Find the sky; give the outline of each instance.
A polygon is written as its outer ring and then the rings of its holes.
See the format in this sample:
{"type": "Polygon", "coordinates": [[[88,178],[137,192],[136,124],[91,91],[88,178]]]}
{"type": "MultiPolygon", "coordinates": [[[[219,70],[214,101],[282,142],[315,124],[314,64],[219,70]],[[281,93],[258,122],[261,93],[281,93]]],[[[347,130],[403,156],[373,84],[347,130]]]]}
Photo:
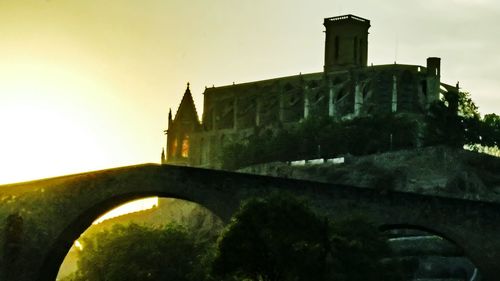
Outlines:
{"type": "Polygon", "coordinates": [[[442,81],[454,85],[458,80],[463,89],[470,92],[481,113],[500,113],[500,82],[497,72],[500,68],[500,2],[492,0],[396,0],[360,1],[324,0],[319,1],[271,0],[0,0],[0,180],[0,184],[142,163],[159,163],[161,151],[166,142],[162,131],[166,129],[169,107],[175,112],[189,81],[199,115],[201,115],[204,86],[217,86],[320,71],[323,66],[324,42],[323,18],[346,14],[354,14],[371,20],[368,63],[379,64],[397,63],[424,65],[428,56],[442,57],[442,81]]]}

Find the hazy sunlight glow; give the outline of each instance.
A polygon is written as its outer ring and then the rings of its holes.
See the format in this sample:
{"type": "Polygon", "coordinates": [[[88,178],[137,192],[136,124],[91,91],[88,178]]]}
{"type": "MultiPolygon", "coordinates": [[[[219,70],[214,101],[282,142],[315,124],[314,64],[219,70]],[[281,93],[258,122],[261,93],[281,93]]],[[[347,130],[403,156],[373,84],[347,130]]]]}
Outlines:
{"type": "MultiPolygon", "coordinates": [[[[199,114],[203,113],[203,91],[206,86],[219,86],[321,71],[323,67],[324,43],[323,18],[352,13],[374,21],[370,30],[369,63],[378,64],[392,63],[425,64],[425,58],[431,56],[442,57],[442,81],[453,84],[459,79],[464,91],[470,91],[482,114],[499,111],[500,95],[495,94],[500,86],[497,71],[500,66],[498,51],[500,36],[492,36],[492,26],[497,26],[500,9],[500,1],[474,0],[415,1],[414,12],[408,14],[406,1],[388,0],[384,4],[391,9],[378,9],[378,2],[361,0],[346,1],[336,0],[320,0],[311,5],[306,1],[256,1],[186,1],[88,0],[82,1],[0,0],[0,125],[0,184],[4,184],[143,163],[158,163],[165,138],[162,132],[166,129],[169,108],[176,109],[185,90],[185,82],[192,81],[191,90],[199,114]],[[450,11],[453,6],[453,17],[441,17],[450,11]]],[[[184,146],[183,154],[188,153],[189,141],[178,140],[177,147],[184,146]]]]}
{"type": "Polygon", "coordinates": [[[77,249],[81,251],[82,249],[83,251],[83,245],[77,240],[75,240],[74,245],[77,249]]]}
{"type": "Polygon", "coordinates": [[[124,215],[135,212],[151,209],[158,206],[158,197],[152,197],[148,198],[145,198],[133,201],[122,205],[106,213],[93,222],[94,225],[102,222],[109,219],[124,215]]]}

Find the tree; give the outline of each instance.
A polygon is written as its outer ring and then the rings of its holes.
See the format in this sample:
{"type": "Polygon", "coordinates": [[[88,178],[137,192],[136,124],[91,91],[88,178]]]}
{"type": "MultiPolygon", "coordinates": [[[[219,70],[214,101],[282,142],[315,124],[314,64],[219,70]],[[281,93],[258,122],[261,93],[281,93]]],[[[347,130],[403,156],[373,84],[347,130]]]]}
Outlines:
{"type": "Polygon", "coordinates": [[[306,203],[288,195],[276,194],[263,198],[255,198],[246,202],[234,216],[218,242],[218,248],[213,264],[213,271],[215,275],[227,278],[232,276],[246,280],[263,281],[340,280],[345,281],[396,280],[400,277],[390,272],[399,270],[389,269],[381,260],[389,255],[389,250],[384,239],[375,227],[364,220],[349,220],[332,224],[326,219],[316,214],[306,203]]]}
{"type": "Polygon", "coordinates": [[[131,280],[173,280],[178,281],[201,280],[196,274],[200,272],[197,267],[200,263],[200,249],[184,228],[176,225],[168,225],[164,227],[157,228],[132,224],[126,226],[117,224],[111,229],[100,232],[90,237],[83,237],[81,241],[83,248],[79,255],[78,271],[67,279],[78,281],[82,280],[109,281],[119,280],[124,281],[131,280]]]}
{"type": "Polygon", "coordinates": [[[386,237],[379,232],[376,226],[372,224],[362,215],[353,215],[352,217],[348,217],[332,223],[331,228],[331,242],[336,258],[332,267],[332,272],[330,272],[331,280],[342,281],[375,281],[382,280],[386,281],[407,280],[407,276],[415,270],[414,265],[410,262],[403,261],[396,259],[388,259],[391,255],[391,251],[387,243],[386,237]]]}
{"type": "Polygon", "coordinates": [[[320,275],[324,269],[322,259],[324,259],[325,251],[326,227],[325,222],[318,217],[303,203],[291,197],[272,196],[267,198],[252,199],[245,203],[235,215],[222,237],[218,245],[218,252],[215,258],[213,266],[215,274],[223,276],[234,275],[255,280],[269,281],[286,280],[294,280],[294,276],[303,280],[320,280],[314,275],[320,275]]]}
{"type": "Polygon", "coordinates": [[[493,114],[487,114],[482,118],[481,131],[481,144],[485,146],[492,147],[500,147],[500,116],[493,114]]]}

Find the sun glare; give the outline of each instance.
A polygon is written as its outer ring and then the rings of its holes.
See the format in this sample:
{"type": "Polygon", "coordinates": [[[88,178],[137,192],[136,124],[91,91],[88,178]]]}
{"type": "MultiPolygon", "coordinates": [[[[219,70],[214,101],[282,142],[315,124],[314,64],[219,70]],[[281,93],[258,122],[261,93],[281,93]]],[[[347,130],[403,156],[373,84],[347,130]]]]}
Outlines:
{"type": "Polygon", "coordinates": [[[116,161],[110,144],[98,138],[110,129],[104,121],[100,108],[103,98],[99,94],[107,90],[106,85],[80,69],[72,69],[63,65],[54,65],[44,62],[33,62],[29,64],[7,64],[0,66],[0,126],[2,130],[2,138],[0,138],[0,170],[0,184],[23,181],[113,167],[112,161],[116,161]]]}
{"type": "Polygon", "coordinates": [[[109,219],[124,215],[135,212],[151,209],[158,206],[158,197],[150,197],[133,201],[120,206],[106,213],[93,222],[94,225],[102,222],[109,219]]]}
{"type": "Polygon", "coordinates": [[[74,245],[78,250],[82,251],[83,250],[83,246],[77,239],[74,243],[74,245]]]}

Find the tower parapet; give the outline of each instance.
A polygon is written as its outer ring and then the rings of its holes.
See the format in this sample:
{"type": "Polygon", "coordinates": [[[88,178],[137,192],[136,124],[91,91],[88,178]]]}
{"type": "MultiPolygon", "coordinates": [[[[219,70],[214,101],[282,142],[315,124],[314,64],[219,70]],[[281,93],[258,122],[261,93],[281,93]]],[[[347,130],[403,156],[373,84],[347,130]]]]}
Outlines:
{"type": "Polygon", "coordinates": [[[325,58],[324,71],[329,72],[336,69],[344,67],[362,67],[367,65],[368,45],[368,30],[370,26],[370,21],[366,19],[350,14],[349,15],[337,16],[338,17],[325,18],[323,23],[326,29],[325,48],[325,58]]]}

